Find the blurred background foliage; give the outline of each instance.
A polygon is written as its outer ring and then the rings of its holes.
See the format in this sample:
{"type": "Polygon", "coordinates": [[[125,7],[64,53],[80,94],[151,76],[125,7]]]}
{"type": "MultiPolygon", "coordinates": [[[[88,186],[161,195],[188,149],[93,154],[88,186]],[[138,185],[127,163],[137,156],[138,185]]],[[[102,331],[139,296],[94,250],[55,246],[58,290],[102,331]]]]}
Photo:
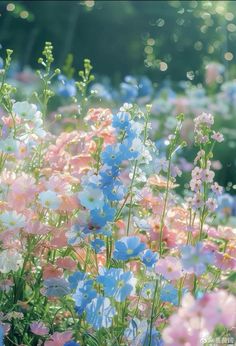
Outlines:
{"type": "Polygon", "coordinates": [[[55,63],[61,68],[69,52],[73,54],[76,67],[80,67],[84,57],[89,57],[93,63],[96,73],[112,77],[113,81],[120,80],[127,74],[146,74],[154,81],[160,81],[167,78],[176,81],[188,79],[201,82],[203,78],[204,66],[208,61],[216,61],[224,64],[228,75],[234,75],[235,69],[233,63],[236,52],[236,1],[93,1],[0,1],[0,23],[1,43],[4,48],[13,48],[22,69],[26,64],[36,68],[36,63],[46,39],[53,42],[55,50],[55,63]]]}

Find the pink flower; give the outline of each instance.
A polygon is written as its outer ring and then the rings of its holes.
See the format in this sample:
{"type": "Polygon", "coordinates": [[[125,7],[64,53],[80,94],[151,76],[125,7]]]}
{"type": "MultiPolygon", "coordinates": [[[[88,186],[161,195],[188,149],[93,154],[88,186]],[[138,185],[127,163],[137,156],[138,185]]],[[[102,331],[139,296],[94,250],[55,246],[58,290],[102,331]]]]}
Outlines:
{"type": "Polygon", "coordinates": [[[203,304],[202,313],[205,320],[205,324],[210,333],[212,332],[216,326],[216,325],[221,324],[229,328],[234,327],[236,322],[236,298],[232,295],[223,290],[218,290],[220,291],[209,293],[208,296],[209,298],[206,304],[203,304]]]}
{"type": "Polygon", "coordinates": [[[30,324],[30,326],[31,332],[37,335],[42,335],[40,336],[47,335],[49,331],[49,327],[48,329],[43,322],[34,322],[30,324]]]}
{"type": "Polygon", "coordinates": [[[177,315],[173,315],[170,319],[170,325],[166,328],[164,330],[162,336],[166,346],[199,346],[201,345],[199,332],[191,328],[190,327],[187,320],[183,319],[182,317],[177,315]]]}
{"type": "Polygon", "coordinates": [[[215,266],[222,270],[232,270],[236,269],[236,259],[228,254],[229,253],[224,253],[216,252],[215,255],[215,266]]]}
{"type": "Polygon", "coordinates": [[[223,142],[224,141],[224,137],[223,134],[222,134],[219,132],[217,132],[213,131],[213,135],[210,137],[219,143],[223,142]]]}
{"type": "Polygon", "coordinates": [[[167,256],[167,257],[159,259],[156,266],[156,272],[163,275],[165,279],[170,280],[176,280],[183,276],[182,266],[180,261],[178,258],[171,256],[167,256]]]}
{"type": "Polygon", "coordinates": [[[217,203],[215,199],[211,198],[208,198],[207,202],[206,200],[206,205],[209,210],[209,211],[213,212],[215,211],[217,207],[217,203]]]}
{"type": "Polygon", "coordinates": [[[221,195],[223,191],[223,187],[221,186],[216,182],[215,181],[211,187],[213,193],[214,192],[217,196],[221,195]]]}
{"type": "Polygon", "coordinates": [[[77,262],[73,260],[69,257],[68,256],[63,258],[58,258],[56,262],[57,266],[61,268],[66,269],[71,271],[76,269],[77,265],[77,262]]]}
{"type": "Polygon", "coordinates": [[[50,340],[49,340],[45,342],[44,346],[63,346],[66,342],[71,340],[72,338],[72,332],[68,331],[60,333],[61,332],[55,332],[52,336],[51,334],[50,340]]]}

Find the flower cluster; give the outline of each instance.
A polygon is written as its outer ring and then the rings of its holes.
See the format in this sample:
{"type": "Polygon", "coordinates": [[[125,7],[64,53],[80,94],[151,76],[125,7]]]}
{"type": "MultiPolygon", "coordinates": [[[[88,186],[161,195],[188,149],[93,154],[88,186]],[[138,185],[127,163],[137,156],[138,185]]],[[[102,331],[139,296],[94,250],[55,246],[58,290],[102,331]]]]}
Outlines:
{"type": "MultiPolygon", "coordinates": [[[[159,152],[149,137],[150,104],[141,110],[136,104],[124,104],[117,112],[104,108],[90,108],[83,119],[75,119],[72,131],[61,130],[56,137],[54,123],[50,126],[46,119],[48,99],[53,95],[49,88],[51,78],[50,65],[53,61],[51,45],[46,45],[43,64],[48,66],[47,73],[39,73],[40,79],[47,84],[42,94],[37,95],[38,106],[25,101],[17,102],[12,98],[9,86],[3,78],[0,90],[0,99],[4,114],[1,119],[0,165],[0,343],[7,345],[85,346],[127,345],[136,346],[183,345],[199,345],[204,337],[212,336],[233,335],[232,329],[236,319],[233,283],[235,279],[236,230],[231,225],[215,223],[216,199],[222,198],[222,188],[215,182],[212,164],[213,146],[221,142],[222,136],[213,130],[214,116],[204,113],[197,116],[194,121],[196,144],[200,147],[191,172],[190,195],[183,198],[175,192],[181,171],[174,163],[176,152],[184,147],[181,131],[184,119],[182,114],[176,117],[173,134],[169,136],[165,152],[159,152]]],[[[82,94],[82,116],[86,109],[84,85],[79,82],[78,87],[82,94]]],[[[85,71],[81,74],[82,80],[89,83],[90,64],[87,60],[85,71]]],[[[57,130],[63,127],[63,121],[58,121],[57,130]]]]}

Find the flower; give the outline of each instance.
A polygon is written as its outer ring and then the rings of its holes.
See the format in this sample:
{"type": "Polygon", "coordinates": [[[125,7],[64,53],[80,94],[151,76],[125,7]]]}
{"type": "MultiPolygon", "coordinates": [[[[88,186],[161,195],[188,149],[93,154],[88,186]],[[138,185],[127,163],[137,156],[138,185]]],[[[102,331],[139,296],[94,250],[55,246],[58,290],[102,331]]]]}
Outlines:
{"type": "Polygon", "coordinates": [[[129,126],[130,122],[130,114],[126,112],[122,111],[124,112],[119,112],[115,115],[113,115],[112,126],[115,128],[122,130],[126,129],[129,126]]]}
{"type": "Polygon", "coordinates": [[[205,272],[207,264],[212,263],[213,259],[213,257],[212,253],[208,252],[203,248],[203,244],[199,241],[195,246],[187,245],[186,245],[181,248],[181,252],[182,256],[181,260],[183,267],[185,270],[198,276],[203,274],[205,272]]]}
{"type": "Polygon", "coordinates": [[[58,209],[61,203],[61,199],[58,196],[56,192],[49,190],[45,191],[44,191],[40,193],[39,194],[39,200],[41,205],[46,208],[55,210],[58,209]]]}
{"type": "Polygon", "coordinates": [[[93,209],[91,212],[91,220],[93,225],[101,227],[105,226],[108,221],[113,221],[115,214],[115,209],[106,204],[105,203],[102,209],[93,209]]]}
{"type": "Polygon", "coordinates": [[[17,230],[24,227],[26,223],[26,219],[24,215],[22,214],[18,214],[17,212],[13,211],[6,211],[0,215],[0,221],[5,228],[9,230],[17,230]]]}
{"type": "Polygon", "coordinates": [[[27,101],[22,101],[24,102],[15,102],[13,105],[13,112],[22,118],[26,120],[33,120],[36,112],[37,112],[37,106],[33,104],[28,103],[27,101]]]}
{"type": "Polygon", "coordinates": [[[78,271],[74,273],[68,277],[69,285],[70,283],[70,288],[73,289],[77,288],[79,281],[85,280],[84,279],[86,275],[84,272],[83,272],[78,271]]]}
{"type": "Polygon", "coordinates": [[[80,315],[82,314],[86,306],[97,296],[97,292],[96,291],[93,287],[93,280],[86,280],[88,281],[83,281],[79,282],[75,293],[72,296],[75,302],[76,308],[77,313],[80,315]]]}
{"type": "Polygon", "coordinates": [[[182,267],[180,260],[178,258],[171,256],[166,256],[165,258],[161,258],[157,263],[156,268],[156,272],[163,275],[165,279],[170,280],[174,280],[178,279],[183,276],[182,267]]]}
{"type": "Polygon", "coordinates": [[[95,253],[99,253],[102,252],[105,247],[105,242],[103,240],[99,239],[94,239],[96,240],[91,241],[91,245],[95,252],[95,253]]]}
{"type": "Polygon", "coordinates": [[[138,256],[145,248],[145,244],[140,241],[139,237],[134,236],[132,237],[123,237],[119,240],[115,242],[115,249],[113,253],[113,257],[117,260],[121,260],[125,261],[138,256]]]}
{"type": "Polygon", "coordinates": [[[0,253],[0,272],[3,273],[7,273],[11,271],[12,271],[16,272],[23,263],[23,259],[21,253],[18,252],[14,250],[2,250],[0,253]]]}
{"type": "Polygon", "coordinates": [[[102,327],[107,328],[109,328],[112,324],[112,319],[116,313],[116,311],[114,307],[112,307],[109,298],[105,297],[99,295],[97,298],[93,299],[91,303],[86,307],[86,320],[89,324],[93,326],[94,329],[98,330],[102,328],[102,327]]]}
{"type": "Polygon", "coordinates": [[[87,185],[86,189],[78,193],[78,197],[80,201],[81,204],[88,209],[91,210],[102,208],[104,204],[104,196],[102,190],[88,186],[87,185]]]}
{"type": "Polygon", "coordinates": [[[150,282],[145,284],[144,285],[141,291],[141,296],[145,298],[146,299],[153,299],[155,288],[155,284],[154,282],[150,282]]]}
{"type": "Polygon", "coordinates": [[[43,322],[34,322],[30,324],[30,328],[32,333],[36,335],[41,335],[39,336],[47,335],[49,332],[49,328],[47,328],[43,322]]]}
{"type": "Polygon", "coordinates": [[[142,261],[145,265],[147,268],[151,267],[156,263],[158,258],[158,254],[149,249],[145,250],[144,252],[140,257],[142,261]]]}
{"type": "Polygon", "coordinates": [[[161,289],[160,298],[162,301],[172,303],[174,305],[178,305],[178,291],[173,285],[169,284],[167,284],[161,289]]]}
{"type": "Polygon", "coordinates": [[[70,341],[72,338],[72,332],[68,331],[64,331],[66,332],[55,332],[55,333],[51,335],[49,340],[45,341],[44,346],[64,346],[66,342],[70,341]]]}
{"type": "Polygon", "coordinates": [[[123,159],[122,154],[122,152],[120,151],[118,146],[108,145],[102,153],[101,156],[103,163],[109,166],[119,166],[123,159]]]}
{"type": "Polygon", "coordinates": [[[69,294],[70,290],[68,282],[65,279],[61,278],[52,278],[44,280],[44,292],[45,296],[50,297],[60,297],[69,294]]]}
{"type": "Polygon", "coordinates": [[[80,344],[72,340],[67,342],[63,345],[66,346],[80,346],[80,344]]]}
{"type": "Polygon", "coordinates": [[[134,293],[135,285],[137,280],[134,277],[132,272],[128,271],[129,272],[124,272],[124,270],[119,268],[110,268],[112,269],[105,270],[103,274],[101,274],[98,278],[98,282],[102,284],[104,288],[105,295],[109,297],[113,297],[117,302],[121,302],[125,300],[130,294],[134,293]]]}
{"type": "Polygon", "coordinates": [[[219,143],[223,142],[224,141],[224,137],[223,134],[222,134],[219,132],[217,132],[213,131],[213,135],[210,137],[219,143]]]}

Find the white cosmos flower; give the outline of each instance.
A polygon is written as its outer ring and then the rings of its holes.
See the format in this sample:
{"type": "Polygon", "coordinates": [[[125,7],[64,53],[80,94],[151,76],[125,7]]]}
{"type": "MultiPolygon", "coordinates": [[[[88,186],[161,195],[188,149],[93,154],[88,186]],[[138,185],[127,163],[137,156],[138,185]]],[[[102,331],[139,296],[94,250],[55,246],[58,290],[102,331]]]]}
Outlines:
{"type": "Polygon", "coordinates": [[[0,254],[0,272],[3,273],[7,273],[11,271],[17,271],[20,266],[22,265],[23,261],[23,259],[20,253],[19,253],[15,250],[3,250],[0,254]]]}

